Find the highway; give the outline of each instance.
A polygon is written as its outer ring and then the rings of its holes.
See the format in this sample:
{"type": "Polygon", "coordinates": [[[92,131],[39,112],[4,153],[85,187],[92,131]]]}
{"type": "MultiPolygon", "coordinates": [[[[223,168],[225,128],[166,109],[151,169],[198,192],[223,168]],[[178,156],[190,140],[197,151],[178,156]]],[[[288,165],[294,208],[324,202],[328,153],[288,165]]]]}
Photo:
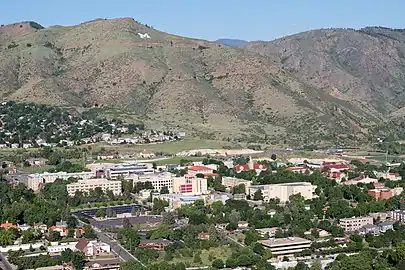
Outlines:
{"type": "Polygon", "coordinates": [[[5,270],[13,270],[13,268],[9,262],[7,260],[3,254],[3,253],[0,252],[0,257],[1,263],[5,270]]]}

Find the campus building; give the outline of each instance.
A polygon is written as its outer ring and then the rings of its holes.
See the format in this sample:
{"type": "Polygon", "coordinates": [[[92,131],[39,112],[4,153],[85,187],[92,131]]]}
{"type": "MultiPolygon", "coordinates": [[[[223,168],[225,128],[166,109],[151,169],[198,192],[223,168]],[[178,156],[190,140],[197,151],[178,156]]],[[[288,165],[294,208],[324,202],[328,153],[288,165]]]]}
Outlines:
{"type": "Polygon", "coordinates": [[[161,173],[148,174],[140,175],[134,175],[133,178],[133,182],[134,184],[138,182],[150,182],[152,185],[154,190],[160,192],[160,191],[163,187],[167,187],[170,193],[173,192],[173,176],[175,175],[169,172],[163,172],[161,173]]]}
{"type": "Polygon", "coordinates": [[[401,222],[405,222],[405,211],[403,210],[394,210],[396,211],[391,211],[390,216],[391,219],[397,221],[401,222]]]}
{"type": "Polygon", "coordinates": [[[105,169],[105,174],[107,178],[112,179],[116,179],[121,176],[125,179],[133,179],[136,175],[154,174],[154,170],[150,164],[122,164],[110,167],[109,167],[105,169]]]}
{"type": "Polygon", "coordinates": [[[310,248],[311,246],[311,241],[309,240],[297,237],[290,237],[286,238],[274,238],[266,240],[263,240],[259,241],[263,246],[268,248],[270,249],[272,254],[274,255],[281,256],[285,256],[292,255],[295,253],[297,253],[310,248]]]}
{"type": "Polygon", "coordinates": [[[300,194],[306,199],[312,199],[315,197],[314,193],[317,187],[317,186],[307,182],[298,182],[294,183],[283,183],[279,184],[259,185],[253,185],[248,187],[250,197],[253,196],[257,190],[261,190],[263,195],[264,200],[267,201],[271,199],[278,199],[282,202],[288,201],[291,195],[300,194]]]}
{"type": "Polygon", "coordinates": [[[176,193],[190,195],[197,195],[208,194],[208,190],[207,179],[203,178],[199,178],[192,176],[186,175],[182,177],[177,177],[173,178],[173,192],[176,193]]]}
{"type": "Polygon", "coordinates": [[[231,189],[238,185],[243,184],[245,185],[245,189],[246,189],[245,193],[248,194],[248,190],[251,185],[252,181],[250,181],[242,179],[231,177],[222,177],[222,185],[231,189]]]}
{"type": "Polygon", "coordinates": [[[105,193],[108,190],[112,191],[115,195],[121,195],[122,193],[122,185],[121,181],[119,181],[109,180],[104,178],[100,178],[98,179],[97,179],[78,180],[78,182],[72,183],[66,185],[68,194],[70,196],[75,196],[73,195],[77,192],[76,191],[84,192],[88,193],[90,190],[94,190],[98,187],[102,189],[105,193]]]}
{"type": "Polygon", "coordinates": [[[53,173],[46,172],[42,173],[30,174],[25,181],[25,183],[27,187],[32,189],[32,190],[36,191],[40,189],[46,184],[55,182],[58,179],[67,180],[70,178],[84,179],[85,180],[89,179],[94,176],[94,173],[90,172],[78,172],[74,173],[58,172],[53,173]]]}
{"type": "Polygon", "coordinates": [[[363,226],[368,225],[372,225],[374,222],[372,217],[368,216],[366,217],[360,217],[346,218],[340,219],[339,224],[344,230],[346,232],[352,232],[360,230],[363,226]]]}
{"type": "Polygon", "coordinates": [[[174,210],[181,207],[183,205],[187,205],[192,204],[199,200],[204,200],[203,196],[197,196],[178,194],[159,194],[155,196],[154,197],[167,201],[169,204],[168,208],[171,210],[174,210]]]}

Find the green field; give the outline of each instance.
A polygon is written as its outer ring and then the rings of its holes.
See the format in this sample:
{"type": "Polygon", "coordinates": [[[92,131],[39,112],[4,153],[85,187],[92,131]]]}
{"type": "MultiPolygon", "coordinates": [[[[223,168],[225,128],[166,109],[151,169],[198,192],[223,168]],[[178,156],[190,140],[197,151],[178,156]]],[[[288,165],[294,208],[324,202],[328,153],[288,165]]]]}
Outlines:
{"type": "Polygon", "coordinates": [[[167,159],[157,161],[153,162],[156,163],[157,166],[160,166],[170,164],[180,164],[180,161],[183,159],[189,160],[195,162],[199,162],[203,160],[205,158],[203,157],[182,157],[178,156],[180,157],[174,157],[167,159]]]}
{"type": "Polygon", "coordinates": [[[140,152],[144,150],[150,150],[156,152],[161,152],[169,154],[175,154],[182,151],[196,149],[204,149],[208,148],[217,149],[221,149],[225,147],[229,148],[234,146],[230,142],[222,141],[210,140],[206,140],[195,138],[190,138],[183,140],[179,141],[162,143],[142,145],[114,145],[96,144],[91,146],[95,149],[99,149],[103,147],[104,149],[112,151],[125,152],[140,152]]]}
{"type": "MultiPolygon", "coordinates": [[[[185,252],[184,253],[181,249],[176,251],[175,255],[172,261],[170,262],[174,263],[178,263],[182,262],[186,265],[198,267],[197,266],[205,265],[209,266],[211,265],[213,260],[217,259],[221,259],[225,262],[227,258],[231,256],[232,252],[231,248],[229,246],[223,245],[225,246],[217,247],[213,247],[207,250],[203,249],[202,251],[201,249],[201,259],[202,263],[195,263],[193,262],[194,256],[184,256],[185,252]]],[[[196,250],[193,250],[193,251],[190,255],[196,252],[196,250]]],[[[162,259],[164,258],[160,258],[158,259],[162,259]]]]}
{"type": "Polygon", "coordinates": [[[36,166],[28,167],[24,167],[23,170],[24,171],[28,173],[38,173],[49,172],[50,170],[55,168],[55,166],[49,165],[44,165],[42,166],[36,166]]]}

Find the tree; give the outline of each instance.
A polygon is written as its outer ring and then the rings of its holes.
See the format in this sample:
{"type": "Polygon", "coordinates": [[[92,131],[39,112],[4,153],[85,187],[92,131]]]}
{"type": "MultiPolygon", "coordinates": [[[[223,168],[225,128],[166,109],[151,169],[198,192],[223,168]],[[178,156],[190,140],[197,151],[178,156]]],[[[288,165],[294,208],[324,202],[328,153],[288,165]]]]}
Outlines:
{"type": "Polygon", "coordinates": [[[97,236],[94,231],[90,225],[85,225],[83,228],[84,232],[83,237],[89,239],[95,239],[97,236]]]}
{"type": "Polygon", "coordinates": [[[314,260],[313,260],[311,264],[310,270],[322,270],[322,264],[320,260],[318,259],[314,260]]]}
{"type": "Polygon", "coordinates": [[[310,268],[303,262],[298,262],[295,268],[297,270],[307,270],[310,268]]]}
{"type": "Polygon", "coordinates": [[[26,230],[22,232],[22,243],[24,244],[32,242],[36,237],[33,231],[31,230],[26,230]]]}
{"type": "Polygon", "coordinates": [[[62,238],[59,232],[55,231],[51,231],[48,236],[48,240],[52,242],[61,240],[62,238]]]}
{"type": "Polygon", "coordinates": [[[131,228],[132,226],[132,225],[128,218],[126,217],[124,217],[122,221],[122,224],[123,228],[131,228]]]}
{"type": "Polygon", "coordinates": [[[265,256],[266,255],[266,251],[265,249],[260,243],[256,242],[253,245],[253,249],[252,247],[253,252],[254,252],[262,256],[265,256]]]}
{"type": "Polygon", "coordinates": [[[153,205],[152,210],[153,214],[160,214],[164,211],[165,207],[169,206],[169,204],[166,200],[162,200],[157,198],[154,198],[153,201],[153,205]]]}
{"type": "Polygon", "coordinates": [[[201,257],[200,252],[196,252],[194,256],[193,263],[197,263],[198,264],[202,262],[202,261],[201,257]]]}
{"type": "Polygon", "coordinates": [[[77,217],[71,216],[69,216],[66,221],[68,228],[76,228],[78,224],[78,222],[76,218],[77,217]]]}
{"type": "Polygon", "coordinates": [[[261,190],[259,189],[254,193],[253,200],[258,201],[262,201],[263,199],[263,195],[261,190]]]}
{"type": "Polygon", "coordinates": [[[170,193],[168,187],[167,186],[163,186],[160,191],[160,194],[169,194],[170,193]]]}
{"type": "Polygon", "coordinates": [[[238,227],[239,226],[235,223],[229,223],[226,227],[227,230],[236,230],[238,227]]]}
{"type": "Polygon", "coordinates": [[[74,251],[71,260],[73,265],[75,268],[76,269],[83,269],[85,256],[83,252],[79,251],[74,251]]]}
{"type": "Polygon", "coordinates": [[[104,213],[103,209],[98,209],[96,213],[96,217],[103,218],[105,217],[105,213],[104,213]]]}
{"type": "Polygon", "coordinates": [[[175,223],[176,216],[175,215],[173,212],[165,212],[163,215],[163,223],[169,225],[171,225],[175,223]]]}
{"type": "Polygon", "coordinates": [[[233,189],[233,194],[245,194],[245,184],[240,184],[236,186],[233,189]]]}
{"type": "Polygon", "coordinates": [[[0,231],[0,245],[3,246],[12,245],[15,239],[15,238],[14,234],[7,230],[3,230],[5,229],[1,230],[0,231]]]}
{"type": "Polygon", "coordinates": [[[225,265],[223,261],[224,260],[219,259],[215,259],[212,263],[212,267],[217,269],[221,269],[225,267],[225,265]]]}
{"type": "Polygon", "coordinates": [[[260,238],[260,237],[256,230],[248,230],[245,232],[245,236],[244,243],[247,245],[251,245],[253,243],[257,242],[260,238]]]}

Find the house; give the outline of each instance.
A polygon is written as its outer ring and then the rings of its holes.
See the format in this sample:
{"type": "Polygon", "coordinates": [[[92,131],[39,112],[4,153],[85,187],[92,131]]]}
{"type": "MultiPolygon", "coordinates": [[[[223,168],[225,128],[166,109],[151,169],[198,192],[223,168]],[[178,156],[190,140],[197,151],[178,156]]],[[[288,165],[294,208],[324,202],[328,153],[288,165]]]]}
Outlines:
{"type": "Polygon", "coordinates": [[[299,173],[304,173],[308,170],[307,169],[306,167],[301,167],[302,166],[298,167],[290,167],[286,169],[289,171],[299,173]]]}
{"type": "Polygon", "coordinates": [[[160,251],[164,250],[166,247],[173,243],[173,242],[166,239],[157,239],[155,240],[147,239],[145,240],[141,240],[140,244],[137,246],[140,248],[146,248],[155,250],[160,251]]]}
{"type": "Polygon", "coordinates": [[[31,167],[36,166],[41,166],[46,165],[46,164],[48,160],[44,158],[31,158],[26,161],[30,164],[31,167]]]}
{"type": "Polygon", "coordinates": [[[33,147],[31,143],[23,143],[22,146],[22,148],[26,149],[31,148],[33,147]]]}
{"type": "Polygon", "coordinates": [[[266,235],[270,238],[274,237],[276,232],[277,232],[278,228],[276,227],[271,227],[273,228],[268,228],[256,229],[256,230],[259,234],[261,237],[265,237],[266,235]]]}
{"type": "Polygon", "coordinates": [[[7,230],[11,228],[13,228],[17,229],[18,227],[18,226],[10,222],[6,221],[5,223],[0,224],[0,228],[7,230]]]}
{"type": "Polygon", "coordinates": [[[68,242],[70,243],[65,243],[57,244],[56,242],[56,245],[51,244],[51,245],[47,247],[47,252],[50,254],[58,254],[69,249],[73,251],[75,251],[75,248],[76,242],[68,242]]]}
{"type": "Polygon", "coordinates": [[[318,229],[319,237],[323,238],[321,237],[328,237],[332,235],[327,231],[322,229],[320,229],[319,231],[318,229]]]}
{"type": "Polygon", "coordinates": [[[99,160],[110,160],[115,159],[115,156],[113,155],[98,155],[97,158],[99,160]]]}
{"type": "Polygon", "coordinates": [[[138,155],[142,158],[151,158],[155,157],[155,154],[150,150],[145,150],[138,155]]]}
{"type": "Polygon", "coordinates": [[[250,160],[247,164],[242,164],[234,166],[234,171],[235,169],[236,173],[241,173],[239,172],[246,171],[255,170],[258,175],[261,171],[267,170],[267,168],[266,164],[263,164],[253,163],[253,161],[251,157],[250,160]]]}
{"type": "Polygon", "coordinates": [[[374,175],[375,174],[377,178],[383,178],[387,180],[394,181],[398,181],[402,180],[402,178],[400,174],[398,173],[381,172],[380,172],[374,171],[374,175]]]}
{"type": "Polygon", "coordinates": [[[351,168],[348,165],[344,164],[334,164],[326,162],[324,162],[323,165],[323,167],[328,169],[329,172],[341,172],[345,170],[349,170],[351,168]]]}
{"type": "Polygon", "coordinates": [[[61,237],[67,236],[69,232],[67,228],[66,227],[62,227],[54,225],[55,226],[51,226],[48,230],[48,232],[52,232],[54,231],[59,233],[61,237]]]}
{"type": "Polygon", "coordinates": [[[121,263],[120,259],[116,258],[111,258],[107,259],[104,259],[94,260],[86,262],[83,269],[88,270],[119,270],[120,268],[120,263],[121,263]]]}
{"type": "Polygon", "coordinates": [[[365,225],[361,228],[359,230],[360,234],[367,235],[365,234],[369,234],[376,235],[380,233],[379,228],[377,225],[371,224],[367,224],[365,225]]]}
{"type": "Polygon", "coordinates": [[[198,174],[204,174],[202,175],[208,174],[212,174],[214,170],[206,166],[191,166],[189,167],[188,168],[188,174],[194,176],[198,174]]]}
{"type": "Polygon", "coordinates": [[[374,178],[371,178],[367,176],[360,176],[353,179],[343,182],[344,185],[355,185],[359,183],[365,184],[374,183],[378,182],[378,180],[374,178]]]}
{"type": "Polygon", "coordinates": [[[387,188],[382,189],[380,188],[378,189],[374,189],[368,190],[368,192],[367,193],[372,196],[377,200],[383,200],[391,198],[393,195],[391,189],[387,188]]]}
{"type": "Polygon", "coordinates": [[[107,244],[102,242],[94,241],[89,241],[81,237],[75,246],[75,249],[78,250],[82,251],[85,255],[87,257],[91,257],[96,256],[102,254],[107,254],[111,252],[111,246],[107,244]]]}
{"type": "Polygon", "coordinates": [[[210,238],[210,234],[207,232],[203,232],[198,235],[198,239],[203,240],[209,240],[210,238]]]}
{"type": "Polygon", "coordinates": [[[339,183],[344,179],[347,179],[347,175],[343,172],[328,172],[330,171],[324,173],[324,175],[330,179],[334,180],[339,183]]]}
{"type": "Polygon", "coordinates": [[[377,225],[379,228],[380,232],[383,232],[384,233],[389,230],[394,230],[394,224],[398,221],[394,220],[386,220],[388,221],[384,221],[377,224],[377,225]]]}
{"type": "Polygon", "coordinates": [[[26,231],[32,228],[32,227],[26,224],[21,224],[23,225],[18,225],[18,229],[21,231],[26,231]]]}
{"type": "Polygon", "coordinates": [[[244,228],[248,228],[249,226],[249,222],[245,221],[239,221],[238,224],[238,228],[243,229],[244,228]]]}
{"type": "Polygon", "coordinates": [[[55,225],[62,228],[67,228],[67,222],[65,221],[59,221],[61,222],[56,222],[56,224],[55,225]]]}
{"type": "MultiPolygon", "coordinates": [[[[397,187],[392,189],[388,188],[377,188],[370,190],[368,190],[368,194],[372,196],[377,200],[389,199],[390,198],[394,196],[400,195],[403,191],[403,188],[401,187],[397,187]]],[[[376,183],[374,183],[374,185],[379,185],[376,183]]]]}

